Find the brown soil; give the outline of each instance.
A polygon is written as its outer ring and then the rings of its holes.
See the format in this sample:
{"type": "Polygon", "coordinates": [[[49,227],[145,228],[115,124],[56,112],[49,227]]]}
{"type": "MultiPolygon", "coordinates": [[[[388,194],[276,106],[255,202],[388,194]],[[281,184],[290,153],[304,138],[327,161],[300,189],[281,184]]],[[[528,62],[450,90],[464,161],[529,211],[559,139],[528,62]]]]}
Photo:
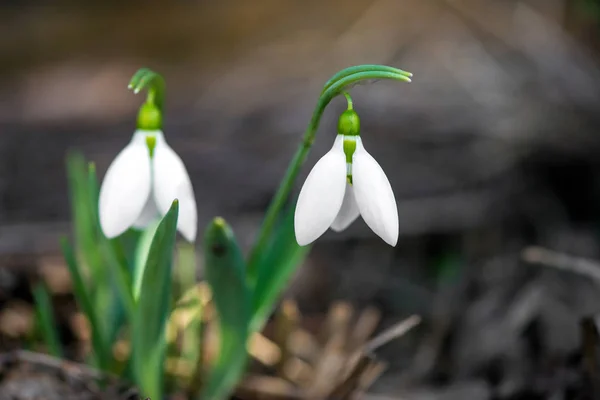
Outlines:
{"type": "Polygon", "coordinates": [[[141,399],[137,391],[119,382],[115,379],[107,376],[84,365],[68,362],[41,354],[22,351],[17,351],[0,355],[0,400],[135,400],[141,399]]]}

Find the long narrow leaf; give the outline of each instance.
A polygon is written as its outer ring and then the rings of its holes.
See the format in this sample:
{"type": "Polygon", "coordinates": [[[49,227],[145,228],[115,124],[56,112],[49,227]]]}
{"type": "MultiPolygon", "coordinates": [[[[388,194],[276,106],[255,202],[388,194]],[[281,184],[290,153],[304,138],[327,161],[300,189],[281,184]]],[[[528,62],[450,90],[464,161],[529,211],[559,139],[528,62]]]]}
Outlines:
{"type": "Polygon", "coordinates": [[[130,319],[132,319],[135,311],[135,302],[132,287],[132,280],[128,265],[127,264],[126,256],[120,247],[119,239],[115,238],[107,241],[101,244],[108,265],[112,274],[111,284],[114,284],[114,289],[118,294],[124,308],[130,319]]]}
{"type": "Polygon", "coordinates": [[[50,354],[56,357],[62,357],[63,353],[54,316],[54,310],[49,292],[44,284],[38,283],[33,288],[32,292],[36,307],[37,320],[44,340],[48,348],[50,354]]]}
{"type": "Polygon", "coordinates": [[[309,253],[311,246],[299,246],[295,238],[293,220],[294,222],[294,207],[288,207],[278,227],[274,233],[274,237],[268,251],[260,257],[258,268],[258,278],[254,289],[251,328],[252,332],[261,330],[269,315],[274,308],[280,296],[292,277],[309,253]]]}
{"type": "Polygon", "coordinates": [[[98,210],[99,187],[94,164],[86,162],[85,158],[79,153],[71,152],[67,158],[67,169],[71,197],[72,213],[75,235],[76,253],[80,261],[79,268],[81,276],[91,278],[86,288],[90,301],[98,316],[104,323],[99,329],[103,330],[107,346],[111,347],[124,321],[124,307],[130,314],[134,311],[130,285],[128,287],[126,276],[128,267],[126,261],[122,262],[115,250],[114,246],[105,238],[100,229],[98,210]]]}
{"type": "Polygon", "coordinates": [[[110,288],[107,283],[109,279],[107,268],[105,268],[102,253],[98,244],[99,240],[94,229],[96,224],[91,179],[93,167],[89,168],[84,157],[80,153],[72,152],[67,155],[67,171],[72,211],[72,219],[74,231],[74,241],[76,258],[81,261],[79,270],[82,276],[89,276],[94,284],[87,288],[88,294],[94,306],[100,315],[106,315],[113,297],[110,292],[110,288]]]}
{"type": "Polygon", "coordinates": [[[132,328],[133,370],[136,381],[145,395],[154,399],[162,399],[164,384],[163,377],[166,346],[166,325],[169,317],[171,294],[171,275],[179,207],[179,202],[175,200],[170,209],[160,223],[153,238],[147,258],[132,328]]]}
{"type": "Polygon", "coordinates": [[[133,279],[132,286],[134,299],[138,299],[141,290],[142,280],[147,263],[149,253],[155,234],[161,221],[157,220],[145,229],[140,236],[135,253],[133,273],[133,279]]]}
{"type": "Polygon", "coordinates": [[[120,302],[112,299],[109,313],[114,327],[110,336],[112,338],[118,330],[123,316],[123,307],[130,319],[132,318],[135,304],[132,292],[130,269],[128,265],[127,255],[122,246],[121,238],[117,238],[109,240],[101,233],[99,218],[99,186],[94,164],[90,163],[88,167],[87,181],[88,185],[88,193],[87,200],[89,203],[89,208],[88,212],[93,225],[90,230],[97,249],[99,248],[102,253],[104,265],[100,267],[105,270],[110,267],[111,276],[108,283],[111,285],[111,292],[118,291],[120,302]]]}
{"type": "Polygon", "coordinates": [[[220,343],[219,354],[199,399],[206,400],[222,400],[227,398],[233,390],[244,371],[247,359],[246,344],[248,337],[250,302],[250,295],[246,283],[245,272],[246,268],[241,251],[230,228],[222,218],[215,218],[206,230],[204,242],[205,262],[205,273],[207,281],[211,288],[212,296],[219,320],[220,343]]]}
{"type": "Polygon", "coordinates": [[[73,288],[76,299],[80,307],[81,307],[89,322],[92,335],[92,345],[94,352],[94,357],[99,368],[107,370],[112,360],[112,353],[110,348],[107,344],[104,332],[101,328],[101,322],[91,301],[84,283],[80,269],[71,246],[65,237],[61,241],[62,252],[69,270],[71,278],[73,282],[73,288]]]}
{"type": "Polygon", "coordinates": [[[184,242],[186,243],[180,243],[177,247],[177,263],[174,271],[175,287],[176,288],[175,295],[177,298],[182,296],[197,284],[197,274],[196,249],[194,244],[184,242]]]}

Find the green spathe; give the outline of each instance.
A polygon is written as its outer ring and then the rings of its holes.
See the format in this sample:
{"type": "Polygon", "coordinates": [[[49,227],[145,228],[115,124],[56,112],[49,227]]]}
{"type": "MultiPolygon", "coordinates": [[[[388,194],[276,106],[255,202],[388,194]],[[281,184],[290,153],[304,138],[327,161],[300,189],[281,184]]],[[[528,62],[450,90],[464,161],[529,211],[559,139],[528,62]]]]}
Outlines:
{"type": "Polygon", "coordinates": [[[147,68],[142,68],[137,71],[132,78],[128,86],[131,89],[137,94],[144,89],[148,90],[146,101],[140,108],[137,121],[137,128],[144,130],[158,130],[162,129],[163,121],[164,99],[166,86],[164,78],[159,74],[147,68]]]}

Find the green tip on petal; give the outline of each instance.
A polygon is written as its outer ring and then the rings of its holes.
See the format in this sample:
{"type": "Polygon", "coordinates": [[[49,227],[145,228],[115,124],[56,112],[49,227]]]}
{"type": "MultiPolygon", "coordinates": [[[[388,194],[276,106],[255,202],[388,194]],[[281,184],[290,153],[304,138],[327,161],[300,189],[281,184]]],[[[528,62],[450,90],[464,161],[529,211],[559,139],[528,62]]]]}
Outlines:
{"type": "Polygon", "coordinates": [[[346,156],[346,162],[348,163],[352,163],[352,157],[356,149],[356,141],[354,140],[345,139],[343,143],[343,149],[346,156]]]}
{"type": "Polygon", "coordinates": [[[148,148],[150,156],[152,159],[156,145],[156,136],[152,135],[148,135],[145,139],[146,140],[146,144],[148,148]]]}

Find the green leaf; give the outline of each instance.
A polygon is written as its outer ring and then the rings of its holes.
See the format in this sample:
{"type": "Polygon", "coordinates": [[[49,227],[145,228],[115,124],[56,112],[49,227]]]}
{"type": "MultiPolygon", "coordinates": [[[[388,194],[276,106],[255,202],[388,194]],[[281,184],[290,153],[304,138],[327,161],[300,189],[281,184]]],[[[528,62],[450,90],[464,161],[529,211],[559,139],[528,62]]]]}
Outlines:
{"type": "Polygon", "coordinates": [[[220,342],[219,353],[217,359],[213,365],[205,386],[199,399],[206,400],[222,400],[227,398],[234,389],[245,369],[247,359],[246,344],[249,333],[250,294],[246,282],[245,272],[246,268],[242,254],[231,229],[222,218],[215,218],[206,230],[204,241],[205,263],[205,273],[206,279],[211,288],[213,301],[217,312],[219,322],[220,342]]]}
{"type": "MultiPolygon", "coordinates": [[[[138,245],[142,235],[143,231],[133,228],[131,228],[118,237],[119,241],[119,246],[123,251],[125,263],[129,266],[133,267],[135,263],[135,259],[138,245]]],[[[158,225],[159,220],[155,223],[158,225]]],[[[134,271],[130,271],[131,275],[134,271]]]]}
{"type": "Polygon", "coordinates": [[[133,281],[132,283],[133,295],[136,300],[139,298],[140,291],[149,253],[156,232],[161,221],[157,220],[145,229],[142,233],[139,239],[135,253],[133,273],[133,281]]]}
{"type": "Polygon", "coordinates": [[[74,293],[79,306],[83,311],[89,321],[92,338],[91,337],[95,360],[99,369],[107,370],[112,361],[112,352],[110,347],[107,343],[100,320],[90,298],[81,273],[80,267],[76,260],[73,250],[66,238],[61,239],[62,252],[66,262],[72,280],[74,293]]]}
{"type": "Polygon", "coordinates": [[[33,288],[32,292],[36,307],[37,321],[44,340],[48,348],[50,354],[56,357],[63,357],[63,353],[54,316],[54,310],[49,292],[44,284],[38,283],[33,288]]]}
{"type": "Polygon", "coordinates": [[[259,257],[258,268],[258,277],[253,295],[253,302],[251,325],[251,332],[260,331],[278,301],[280,296],[294,274],[310,252],[311,246],[298,246],[294,231],[294,207],[289,206],[285,212],[272,238],[270,247],[259,257]]]}
{"type": "Polygon", "coordinates": [[[166,327],[169,316],[171,296],[171,275],[179,206],[176,199],[156,230],[147,258],[132,328],[132,353],[133,371],[136,382],[146,397],[159,399],[163,398],[164,376],[164,366],[166,347],[166,327]]]}
{"type": "Polygon", "coordinates": [[[99,317],[105,322],[101,328],[109,346],[113,343],[124,321],[124,309],[131,317],[134,307],[133,296],[131,292],[131,281],[126,256],[118,252],[119,248],[117,240],[109,241],[103,234],[100,228],[98,211],[99,187],[94,164],[86,162],[85,158],[78,152],[70,152],[67,158],[67,170],[71,197],[72,215],[75,231],[75,241],[78,254],[83,262],[78,269],[83,277],[90,276],[91,285],[87,286],[90,300],[99,317]]]}
{"type": "MultiPolygon", "coordinates": [[[[106,307],[111,294],[106,292],[108,286],[100,284],[108,280],[108,273],[104,265],[104,261],[98,243],[100,239],[96,229],[98,224],[97,215],[97,202],[95,202],[93,193],[95,184],[93,166],[88,166],[83,156],[79,153],[70,152],[67,157],[67,171],[72,211],[72,219],[74,227],[74,234],[76,253],[83,262],[82,267],[86,268],[96,284],[90,288],[92,298],[98,307],[106,307]]],[[[83,275],[87,275],[84,270],[80,270],[83,275]]]]}
{"type": "Polygon", "coordinates": [[[186,242],[178,243],[177,250],[177,258],[176,267],[174,272],[175,286],[175,297],[179,298],[196,285],[197,281],[197,272],[196,251],[195,244],[186,242]]]}

